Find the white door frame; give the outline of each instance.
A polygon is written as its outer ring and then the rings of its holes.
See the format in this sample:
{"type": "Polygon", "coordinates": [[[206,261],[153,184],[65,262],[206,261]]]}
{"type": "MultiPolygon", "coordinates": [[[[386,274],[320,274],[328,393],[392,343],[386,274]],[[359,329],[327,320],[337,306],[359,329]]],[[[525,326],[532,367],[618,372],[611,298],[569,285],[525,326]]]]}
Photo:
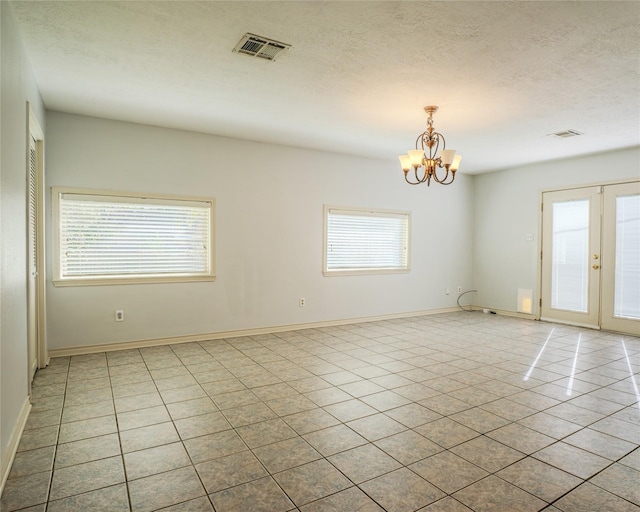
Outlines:
{"type": "Polygon", "coordinates": [[[543,201],[548,200],[542,211],[543,227],[541,234],[542,248],[541,259],[542,277],[539,297],[541,302],[540,313],[543,320],[559,322],[591,328],[598,329],[600,325],[600,249],[601,245],[600,234],[601,199],[602,186],[583,187],[567,190],[548,192],[543,193],[543,201]],[[552,266],[551,261],[556,250],[551,241],[554,218],[552,208],[556,201],[562,203],[577,201],[588,201],[589,236],[587,252],[591,253],[587,262],[586,276],[588,280],[586,295],[586,311],[577,311],[552,307],[552,266]],[[596,265],[591,265],[591,254],[595,259],[596,265]],[[545,240],[550,243],[545,248],[545,240]]]}
{"type": "MultiPolygon", "coordinates": [[[[539,203],[538,241],[537,290],[537,295],[539,299],[535,301],[535,316],[536,320],[541,320],[542,314],[542,310],[540,305],[542,301],[542,285],[543,279],[542,266],[543,244],[543,194],[550,192],[575,190],[576,189],[583,189],[591,187],[604,187],[613,185],[638,183],[638,178],[627,178],[625,179],[613,180],[605,182],[588,183],[563,187],[541,189],[539,193],[539,203]]],[[[562,322],[570,325],[572,322],[562,322]]],[[[598,330],[600,327],[596,327],[598,330]]]]}
{"type": "MultiPolygon", "coordinates": [[[[46,285],[45,240],[45,199],[44,144],[44,133],[28,101],[27,103],[27,207],[29,203],[29,172],[31,137],[36,141],[37,164],[36,175],[37,184],[36,209],[36,238],[35,242],[36,248],[36,295],[35,300],[36,306],[35,317],[36,333],[36,362],[37,368],[45,368],[49,362],[49,358],[46,339],[46,300],[45,289],[46,285]]],[[[33,270],[28,260],[29,249],[27,246],[27,279],[30,279],[30,274],[33,270]]],[[[32,377],[31,358],[30,354],[28,358],[29,372],[29,381],[32,377]]],[[[27,244],[29,238],[28,234],[29,226],[27,221],[27,244]]],[[[28,308],[27,315],[34,314],[28,308]]]]}
{"type": "Polygon", "coordinates": [[[618,197],[635,195],[640,194],[640,180],[631,183],[617,184],[606,187],[603,198],[603,223],[602,276],[607,285],[602,287],[601,320],[602,328],[611,331],[629,333],[637,335],[640,333],[640,320],[615,316],[614,308],[615,296],[616,246],[617,229],[616,206],[618,197]]]}

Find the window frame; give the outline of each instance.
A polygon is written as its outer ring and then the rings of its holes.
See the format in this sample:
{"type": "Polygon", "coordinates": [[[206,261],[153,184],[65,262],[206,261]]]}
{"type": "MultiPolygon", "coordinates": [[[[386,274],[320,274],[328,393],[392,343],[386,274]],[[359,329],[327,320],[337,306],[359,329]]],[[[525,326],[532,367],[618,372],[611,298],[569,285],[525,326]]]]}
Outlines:
{"type": "Polygon", "coordinates": [[[324,205],[323,271],[323,275],[328,277],[341,276],[368,275],[398,274],[411,272],[411,232],[412,220],[410,211],[384,209],[378,208],[348,207],[328,205],[324,205]],[[346,215],[363,216],[363,214],[368,214],[375,217],[405,217],[407,224],[406,255],[406,266],[401,268],[382,268],[338,269],[328,269],[328,233],[329,215],[332,211],[339,212],[346,215]]]}
{"type": "Polygon", "coordinates": [[[58,287],[75,286],[137,284],[216,281],[216,240],[215,236],[216,216],[216,202],[215,198],[206,197],[140,193],[64,187],[54,187],[52,189],[52,225],[53,241],[52,245],[53,253],[53,284],[58,287]],[[148,274],[133,274],[129,276],[119,275],[111,278],[106,274],[94,277],[88,276],[62,276],[62,260],[60,256],[61,240],[61,233],[60,224],[61,220],[60,203],[63,195],[93,196],[107,198],[111,197],[119,199],[112,202],[130,203],[137,199],[141,199],[152,203],[155,199],[159,203],[164,202],[205,203],[209,205],[210,214],[209,231],[209,273],[148,274]]]}

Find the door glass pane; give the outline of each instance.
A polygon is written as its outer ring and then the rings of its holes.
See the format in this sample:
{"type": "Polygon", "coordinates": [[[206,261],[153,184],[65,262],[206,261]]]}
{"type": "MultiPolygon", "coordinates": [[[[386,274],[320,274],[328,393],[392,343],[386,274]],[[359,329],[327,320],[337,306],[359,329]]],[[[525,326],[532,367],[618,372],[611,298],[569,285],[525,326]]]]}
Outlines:
{"type": "Polygon", "coordinates": [[[553,203],[552,252],[551,308],[583,312],[588,312],[589,242],[589,199],[582,200],[553,203]]]}
{"type": "Polygon", "coordinates": [[[633,196],[622,196],[616,198],[616,229],[615,282],[614,317],[620,317],[640,319],[640,195],[633,196]]]}

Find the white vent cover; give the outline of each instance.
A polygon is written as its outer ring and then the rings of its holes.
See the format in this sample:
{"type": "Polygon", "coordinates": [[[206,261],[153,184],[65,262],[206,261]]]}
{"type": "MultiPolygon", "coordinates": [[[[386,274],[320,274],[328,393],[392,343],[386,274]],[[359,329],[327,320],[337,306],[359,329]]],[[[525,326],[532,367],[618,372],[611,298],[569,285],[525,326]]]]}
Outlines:
{"type": "Polygon", "coordinates": [[[236,52],[268,60],[275,60],[277,55],[291,47],[291,45],[248,33],[246,33],[241,39],[234,49],[233,51],[236,52]]]}
{"type": "Polygon", "coordinates": [[[569,138],[571,137],[583,135],[583,133],[576,130],[570,129],[550,134],[549,135],[549,136],[557,138],[569,138]]]}

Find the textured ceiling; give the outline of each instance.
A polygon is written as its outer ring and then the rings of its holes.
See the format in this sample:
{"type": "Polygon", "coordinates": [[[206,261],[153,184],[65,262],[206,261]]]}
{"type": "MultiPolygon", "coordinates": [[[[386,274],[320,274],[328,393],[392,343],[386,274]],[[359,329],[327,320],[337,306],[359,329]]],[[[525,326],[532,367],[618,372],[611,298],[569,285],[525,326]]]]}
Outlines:
{"type": "Polygon", "coordinates": [[[517,2],[258,1],[67,2],[57,1],[11,1],[43,98],[48,109],[204,132],[232,137],[390,159],[413,148],[417,134],[425,129],[424,105],[440,105],[433,125],[446,136],[449,146],[464,155],[461,172],[478,173],[539,161],[640,145],[640,3],[611,1],[517,2]],[[294,45],[274,63],[231,52],[245,31],[294,45]],[[584,132],[582,137],[555,139],[546,135],[568,129],[584,132]]]}

